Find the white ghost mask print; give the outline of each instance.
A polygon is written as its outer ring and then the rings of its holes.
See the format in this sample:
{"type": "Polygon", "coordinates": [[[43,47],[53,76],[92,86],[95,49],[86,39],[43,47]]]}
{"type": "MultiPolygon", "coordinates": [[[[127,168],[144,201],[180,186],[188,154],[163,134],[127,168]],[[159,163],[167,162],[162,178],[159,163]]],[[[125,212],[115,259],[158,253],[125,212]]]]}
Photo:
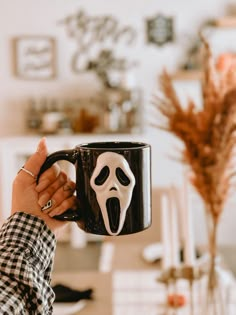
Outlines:
{"type": "Polygon", "coordinates": [[[101,211],[105,227],[109,235],[118,235],[122,230],[126,217],[126,213],[132,199],[133,189],[135,185],[135,178],[126,159],[120,154],[112,152],[106,152],[98,155],[96,166],[91,177],[90,182],[91,188],[95,191],[97,200],[101,211]]]}

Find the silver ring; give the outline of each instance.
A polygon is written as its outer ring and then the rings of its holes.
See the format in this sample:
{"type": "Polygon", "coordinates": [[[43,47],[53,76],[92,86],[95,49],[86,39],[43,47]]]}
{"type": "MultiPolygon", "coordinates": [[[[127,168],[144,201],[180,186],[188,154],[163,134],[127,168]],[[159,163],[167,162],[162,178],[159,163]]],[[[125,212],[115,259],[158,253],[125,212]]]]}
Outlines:
{"type": "Polygon", "coordinates": [[[52,207],[53,205],[53,201],[51,198],[42,208],[41,206],[41,210],[44,211],[52,207]]]}
{"type": "Polygon", "coordinates": [[[25,166],[22,166],[19,171],[18,173],[22,170],[23,171],[31,176],[36,180],[37,178],[37,176],[36,176],[30,171],[25,168],[23,167],[25,166]]]}

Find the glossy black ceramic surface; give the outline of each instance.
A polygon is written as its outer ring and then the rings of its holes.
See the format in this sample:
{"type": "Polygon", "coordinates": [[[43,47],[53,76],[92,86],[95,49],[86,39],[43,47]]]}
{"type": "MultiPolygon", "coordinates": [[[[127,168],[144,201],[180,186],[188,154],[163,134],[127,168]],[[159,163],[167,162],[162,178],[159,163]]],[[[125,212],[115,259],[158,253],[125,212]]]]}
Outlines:
{"type": "Polygon", "coordinates": [[[85,231],[89,233],[104,235],[119,235],[130,234],[142,231],[148,228],[151,224],[151,146],[145,143],[133,142],[96,142],[76,146],[75,149],[58,151],[49,155],[42,168],[40,174],[57,161],[62,160],[67,160],[75,165],[76,179],[76,193],[78,201],[78,208],[75,210],[68,210],[63,214],[55,217],[60,220],[77,221],[81,219],[85,222],[85,231]]]}

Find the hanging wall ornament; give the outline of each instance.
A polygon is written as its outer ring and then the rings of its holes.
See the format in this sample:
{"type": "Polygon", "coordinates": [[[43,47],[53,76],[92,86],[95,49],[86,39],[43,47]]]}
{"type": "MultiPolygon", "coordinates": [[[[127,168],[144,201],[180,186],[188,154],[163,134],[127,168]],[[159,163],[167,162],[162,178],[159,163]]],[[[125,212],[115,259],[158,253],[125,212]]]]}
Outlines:
{"type": "MultiPolygon", "coordinates": [[[[75,41],[76,47],[71,59],[71,67],[73,72],[79,74],[93,69],[96,73],[97,67],[92,68],[91,65],[99,64],[103,68],[107,67],[106,71],[110,70],[114,64],[121,66],[120,60],[126,59],[126,56],[116,57],[114,53],[116,50],[117,45],[125,47],[133,45],[137,36],[136,30],[131,25],[122,25],[113,15],[104,15],[92,16],[81,10],[70,15],[59,21],[66,29],[68,36],[72,38],[75,41]],[[110,51],[114,59],[112,64],[106,61],[106,65],[102,64],[100,58],[104,51],[110,51]]],[[[126,68],[128,68],[128,64],[122,65],[126,68]]],[[[121,73],[124,69],[122,67],[119,69],[121,73]]],[[[100,73],[98,73],[98,74],[100,78],[100,73]]]]}
{"type": "Polygon", "coordinates": [[[158,14],[152,18],[146,19],[146,30],[147,42],[155,44],[159,46],[162,46],[167,43],[173,41],[174,37],[173,22],[173,18],[171,17],[166,17],[162,14],[158,14]]]}

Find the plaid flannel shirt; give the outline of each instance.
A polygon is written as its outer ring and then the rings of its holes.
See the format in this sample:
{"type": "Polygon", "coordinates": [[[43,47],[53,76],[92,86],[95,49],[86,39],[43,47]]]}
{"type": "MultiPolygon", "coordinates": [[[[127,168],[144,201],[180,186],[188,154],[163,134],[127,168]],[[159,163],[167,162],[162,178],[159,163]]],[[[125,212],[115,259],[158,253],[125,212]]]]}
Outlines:
{"type": "Polygon", "coordinates": [[[54,300],[54,294],[52,288],[50,287],[51,273],[56,244],[56,240],[54,235],[40,218],[22,212],[18,212],[8,218],[0,230],[0,315],[11,315],[15,314],[19,315],[52,314],[52,304],[54,300]]]}

